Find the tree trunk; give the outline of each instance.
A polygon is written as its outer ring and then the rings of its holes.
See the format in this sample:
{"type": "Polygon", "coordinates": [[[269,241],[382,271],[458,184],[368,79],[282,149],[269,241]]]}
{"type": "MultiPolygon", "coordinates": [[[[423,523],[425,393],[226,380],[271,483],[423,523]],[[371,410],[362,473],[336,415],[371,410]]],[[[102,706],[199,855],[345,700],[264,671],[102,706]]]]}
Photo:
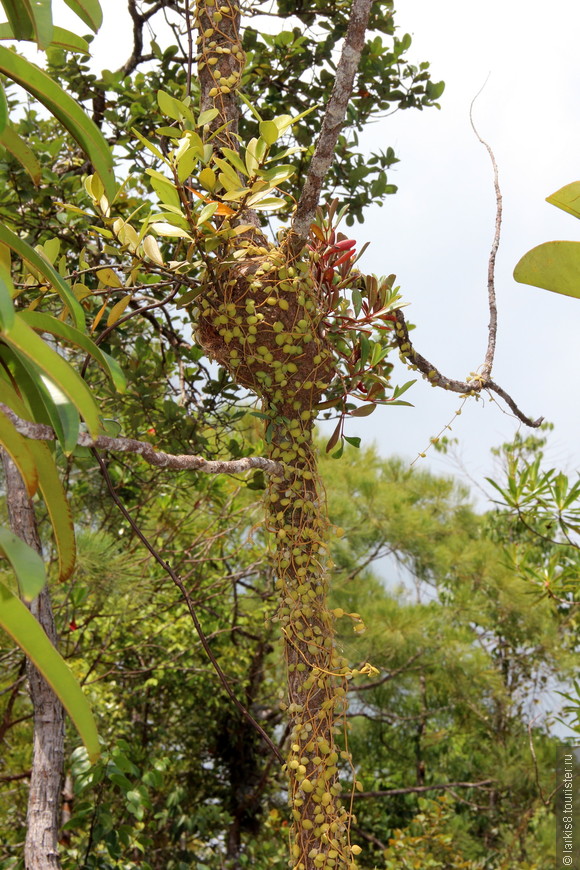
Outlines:
{"type": "MultiPolygon", "coordinates": [[[[64,768],[64,710],[59,700],[44,679],[31,664],[27,662],[27,672],[34,713],[33,753],[27,816],[27,830],[25,844],[25,870],[58,870],[60,863],[58,855],[58,839],[61,811],[61,797],[64,768]]],[[[6,453],[2,450],[7,494],[8,510],[11,526],[14,533],[41,555],[41,547],[34,510],[18,470],[6,453]]],[[[30,605],[30,610],[43,628],[52,643],[56,646],[56,631],[48,588],[46,586],[30,605]]]]}

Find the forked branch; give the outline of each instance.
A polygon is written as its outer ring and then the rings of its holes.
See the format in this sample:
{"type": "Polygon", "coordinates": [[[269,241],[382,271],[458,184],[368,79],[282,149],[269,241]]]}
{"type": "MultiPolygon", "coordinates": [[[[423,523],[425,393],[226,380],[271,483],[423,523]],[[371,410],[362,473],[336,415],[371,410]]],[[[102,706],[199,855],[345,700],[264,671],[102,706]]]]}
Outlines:
{"type": "Polygon", "coordinates": [[[502,199],[497,164],[493,151],[487,142],[481,137],[474,124],[472,110],[477,94],[471,104],[469,116],[471,125],[478,140],[487,150],[492,164],[496,205],[495,230],[488,262],[487,283],[490,318],[488,328],[488,339],[486,353],[480,372],[463,381],[448,378],[414,348],[410,339],[404,315],[401,309],[396,309],[396,329],[395,340],[402,358],[410,367],[419,371],[433,385],[466,396],[478,395],[485,390],[493,392],[502,398],[516,417],[529,427],[538,428],[543,421],[543,417],[533,420],[521,411],[511,396],[491,379],[491,374],[495,352],[497,332],[497,311],[495,287],[495,264],[501,236],[502,208],[502,199]]]}

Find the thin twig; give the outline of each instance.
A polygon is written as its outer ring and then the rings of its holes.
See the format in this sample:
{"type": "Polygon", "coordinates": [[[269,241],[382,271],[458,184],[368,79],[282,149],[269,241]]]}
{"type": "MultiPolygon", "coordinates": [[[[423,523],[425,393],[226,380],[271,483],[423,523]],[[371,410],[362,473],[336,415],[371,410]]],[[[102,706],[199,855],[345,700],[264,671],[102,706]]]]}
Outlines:
{"type": "Polygon", "coordinates": [[[502,195],[500,190],[498,168],[494,153],[491,147],[480,135],[473,120],[473,107],[476,100],[485,86],[485,82],[481,89],[475,96],[470,106],[469,115],[470,123],[475,135],[479,141],[486,149],[489,155],[493,169],[496,206],[495,231],[488,262],[488,298],[490,317],[488,329],[488,344],[482,371],[483,377],[488,380],[491,375],[495,352],[497,332],[497,312],[495,286],[495,262],[501,236],[502,208],[502,195]]]}
{"type": "MultiPolygon", "coordinates": [[[[152,444],[134,439],[103,436],[92,437],[89,433],[79,432],[76,444],[81,446],[138,455],[152,466],[177,470],[199,471],[211,474],[239,474],[252,469],[258,469],[270,474],[280,475],[284,472],[281,464],[263,457],[245,457],[234,460],[208,460],[200,456],[186,455],[175,455],[156,450],[152,444]]],[[[0,412],[10,420],[18,432],[31,440],[46,441],[57,441],[55,431],[48,425],[35,423],[21,418],[5,404],[0,401],[0,412]]]]}
{"type": "Polygon", "coordinates": [[[488,786],[496,781],[491,779],[475,782],[454,782],[443,784],[424,786],[414,786],[392,789],[363,792],[355,792],[354,798],[369,798],[410,794],[417,793],[422,793],[437,790],[448,790],[454,788],[465,788],[484,789],[488,786]]]}

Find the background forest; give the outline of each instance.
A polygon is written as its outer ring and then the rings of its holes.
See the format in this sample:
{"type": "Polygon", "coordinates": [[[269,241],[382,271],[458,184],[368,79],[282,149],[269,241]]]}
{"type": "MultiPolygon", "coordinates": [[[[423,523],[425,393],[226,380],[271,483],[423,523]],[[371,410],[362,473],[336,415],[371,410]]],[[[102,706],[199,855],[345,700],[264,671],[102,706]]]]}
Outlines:
{"type": "MultiPolygon", "coordinates": [[[[497,449],[496,504],[476,513],[468,489],[449,478],[420,471],[349,436],[347,416],[362,416],[378,402],[404,403],[386,354],[397,344],[391,334],[365,331],[371,319],[361,293],[381,287],[386,311],[398,304],[393,281],[350,286],[357,357],[337,339],[342,382],[354,377],[356,402],[328,392],[320,415],[339,420],[333,436],[316,441],[330,521],[330,605],[350,703],[339,718],[337,767],[352,819],[353,854],[360,868],[447,868],[451,870],[546,870],[554,866],[554,758],[562,704],[573,734],[580,704],[576,682],[579,486],[543,462],[546,432],[524,433],[497,449]],[[368,361],[382,369],[363,382],[368,361]]],[[[268,468],[218,475],[151,467],[134,453],[104,452],[99,465],[89,447],[76,445],[79,429],[47,379],[12,355],[6,308],[0,309],[3,403],[13,382],[34,394],[30,419],[52,424],[61,442],[52,450],[74,518],[77,557],[73,573],[61,582],[49,500],[34,499],[48,575],[60,651],[82,686],[97,719],[103,754],[94,764],[68,723],[58,864],[62,868],[185,870],[287,867],[292,814],[285,771],[226,690],[207,654],[207,643],[237,698],[284,756],[292,743],[273,535],[267,519],[268,468]],[[170,581],[155,553],[178,572],[187,596],[170,581]],[[204,629],[201,640],[192,627],[192,608],[204,629]]],[[[226,199],[208,162],[188,200],[206,247],[196,263],[184,247],[180,196],[194,169],[194,161],[172,184],[162,173],[179,135],[207,146],[218,135],[196,76],[194,14],[188,2],[128,2],[134,26],[122,69],[91,74],[81,38],[56,31],[46,41],[46,71],[90,116],[115,155],[117,176],[126,180],[112,203],[78,143],[14,81],[1,55],[10,124],[0,154],[0,221],[55,269],[86,313],[89,337],[113,362],[99,369],[55,327],[47,343],[83,375],[97,400],[106,435],[138,439],[169,453],[233,461],[268,455],[273,440],[263,405],[203,348],[194,328],[207,286],[197,280],[213,253],[206,224],[219,233],[237,200],[231,176],[226,199]],[[127,377],[120,392],[115,360],[127,377]]],[[[350,12],[346,5],[280,3],[275,11],[257,4],[244,10],[241,142],[282,138],[283,166],[260,170],[266,186],[256,200],[261,232],[282,236],[309,170],[350,12]],[[258,14],[280,17],[262,29],[258,14]],[[291,177],[290,193],[278,189],[291,177]]],[[[355,227],[369,204],[396,192],[388,171],[398,158],[390,146],[369,156],[358,147],[366,123],[390,109],[431,110],[443,95],[443,83],[431,81],[428,63],[414,57],[410,37],[397,32],[391,3],[376,2],[333,164],[325,176],[315,240],[328,242],[338,208],[347,205],[342,228],[355,227]]],[[[4,633],[0,638],[0,869],[22,868],[34,724],[23,653],[4,633]]],[[[38,264],[13,262],[14,308],[33,329],[47,334],[43,313],[67,324],[67,309],[38,264]]],[[[329,270],[346,286],[355,243],[336,232],[329,270]]],[[[228,179],[226,155],[239,175],[252,172],[214,142],[211,158],[228,179]]],[[[98,3],[68,3],[90,27],[98,3]]],[[[8,562],[1,561],[0,580],[16,589],[8,562]]],[[[8,499],[1,497],[0,520],[9,526],[8,499]]],[[[312,857],[314,867],[335,867],[329,851],[323,862],[312,857]]]]}

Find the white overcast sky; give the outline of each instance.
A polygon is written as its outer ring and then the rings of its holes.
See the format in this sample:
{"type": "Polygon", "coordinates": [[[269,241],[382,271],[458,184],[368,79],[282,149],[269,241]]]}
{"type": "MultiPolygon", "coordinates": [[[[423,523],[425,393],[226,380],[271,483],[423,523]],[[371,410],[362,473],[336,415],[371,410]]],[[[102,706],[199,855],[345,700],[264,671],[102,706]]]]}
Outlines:
{"type": "MultiPolygon", "coordinates": [[[[366,223],[352,228],[358,240],[372,242],[361,266],[372,273],[396,273],[409,306],[407,315],[418,326],[412,335],[417,349],[448,376],[462,379],[483,363],[488,321],[486,290],[487,259],[494,229],[495,205],[489,156],[469,128],[469,104],[488,76],[489,80],[474,109],[475,123],[496,154],[504,200],[503,236],[497,266],[499,329],[494,378],[530,417],[543,416],[557,425],[550,441],[549,460],[573,472],[580,467],[580,418],[578,374],[580,363],[580,301],[515,283],[511,275],[517,260],[531,247],[549,239],[579,239],[579,222],[543,201],[554,190],[580,177],[580,69],[579,64],[580,4],[575,0],[478,0],[399,0],[395,14],[400,33],[412,34],[411,62],[430,61],[433,79],[447,82],[439,110],[399,112],[371,126],[363,141],[368,149],[393,145],[401,161],[391,172],[390,180],[399,186],[399,192],[368,212],[366,223]]],[[[384,455],[398,453],[413,460],[454,415],[461,399],[419,382],[407,395],[415,408],[379,408],[370,418],[349,424],[348,433],[362,435],[365,443],[375,441],[384,455]]],[[[467,474],[479,484],[494,470],[489,448],[511,438],[520,424],[487,402],[470,402],[454,423],[452,435],[459,439],[458,452],[467,474]]],[[[131,29],[124,0],[102,0],[106,23],[93,44],[96,68],[117,68],[130,53],[131,29]]],[[[449,461],[432,452],[421,462],[440,472],[458,471],[449,461]]],[[[77,20],[59,0],[55,4],[55,23],[74,28],[77,20]]],[[[398,383],[410,377],[404,368],[397,366],[398,383]]]]}

